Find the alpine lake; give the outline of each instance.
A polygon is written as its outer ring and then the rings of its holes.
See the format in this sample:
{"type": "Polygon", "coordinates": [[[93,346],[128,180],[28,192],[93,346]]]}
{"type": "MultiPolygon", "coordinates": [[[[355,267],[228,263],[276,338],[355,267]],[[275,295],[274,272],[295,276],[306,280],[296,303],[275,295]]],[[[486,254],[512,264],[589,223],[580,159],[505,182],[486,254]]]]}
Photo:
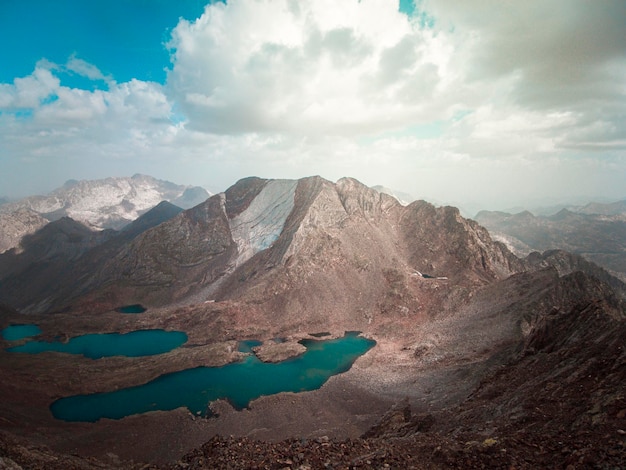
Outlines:
{"type": "MultiPolygon", "coordinates": [[[[332,339],[306,339],[299,341],[307,348],[301,355],[276,363],[262,362],[251,350],[262,343],[256,340],[240,341],[238,350],[247,354],[242,361],[228,364],[220,367],[197,367],[166,374],[142,385],[99,393],[71,396],[58,399],[49,406],[54,418],[66,421],[95,422],[102,418],[119,419],[127,416],[159,410],[165,411],[185,407],[194,415],[203,416],[210,415],[209,404],[214,400],[225,399],[236,409],[245,409],[255,398],[285,392],[301,392],[319,389],[331,376],[347,371],[357,359],[376,345],[375,341],[360,336],[358,332],[346,332],[343,337],[332,339]]],[[[102,357],[117,356],[135,357],[161,354],[183,346],[188,336],[182,331],[140,330],[124,334],[115,333],[89,334],[71,338],[67,341],[39,341],[31,339],[41,333],[37,325],[12,325],[1,331],[5,341],[22,341],[17,345],[7,348],[8,352],[35,354],[51,351],[72,354],[81,354],[94,360],[102,357]]]]}

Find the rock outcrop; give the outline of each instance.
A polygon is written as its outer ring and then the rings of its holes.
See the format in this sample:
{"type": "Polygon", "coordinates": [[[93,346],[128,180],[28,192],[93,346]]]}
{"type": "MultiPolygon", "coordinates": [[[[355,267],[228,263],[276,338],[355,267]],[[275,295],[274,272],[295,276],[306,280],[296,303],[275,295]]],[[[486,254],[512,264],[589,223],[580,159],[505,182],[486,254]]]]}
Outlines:
{"type": "Polygon", "coordinates": [[[19,209],[11,212],[4,212],[0,210],[0,226],[2,230],[0,237],[0,254],[12,248],[19,248],[22,238],[26,235],[34,233],[48,223],[49,221],[41,216],[36,212],[29,209],[19,209]]]}

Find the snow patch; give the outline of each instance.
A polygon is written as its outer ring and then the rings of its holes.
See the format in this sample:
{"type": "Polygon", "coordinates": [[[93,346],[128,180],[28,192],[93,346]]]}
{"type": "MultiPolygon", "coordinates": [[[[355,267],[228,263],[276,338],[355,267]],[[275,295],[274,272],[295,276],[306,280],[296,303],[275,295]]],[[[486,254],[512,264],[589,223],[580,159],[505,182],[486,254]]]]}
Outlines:
{"type": "Polygon", "coordinates": [[[232,236],[238,247],[238,256],[236,262],[237,266],[245,262],[257,253],[270,247],[280,236],[287,218],[293,209],[295,192],[298,182],[294,180],[271,180],[254,199],[246,210],[229,221],[232,236]]]}

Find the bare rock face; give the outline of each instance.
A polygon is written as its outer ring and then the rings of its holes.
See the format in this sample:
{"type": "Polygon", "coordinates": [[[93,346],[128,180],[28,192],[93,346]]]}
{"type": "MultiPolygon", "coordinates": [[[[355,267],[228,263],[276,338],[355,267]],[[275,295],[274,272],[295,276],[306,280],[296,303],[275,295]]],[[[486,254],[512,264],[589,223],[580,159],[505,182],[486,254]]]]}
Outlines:
{"type": "Polygon", "coordinates": [[[19,248],[20,242],[24,236],[32,234],[48,223],[48,220],[41,217],[38,213],[28,209],[20,209],[13,212],[0,212],[0,226],[2,230],[0,234],[0,254],[12,248],[19,248]]]}
{"type": "Polygon", "coordinates": [[[215,281],[227,267],[231,258],[236,252],[236,245],[232,239],[221,196],[217,195],[212,197],[205,202],[142,234],[121,249],[117,255],[109,260],[89,281],[89,288],[103,286],[109,291],[130,289],[132,293],[143,293],[137,298],[166,303],[185,295],[199,283],[210,283],[215,281]]]}
{"type": "Polygon", "coordinates": [[[487,231],[474,222],[463,218],[455,208],[436,208],[422,200],[403,207],[394,197],[376,191],[348,177],[332,183],[317,176],[296,181],[247,178],[208,200],[132,237],[81,254],[80,259],[68,267],[70,274],[43,292],[21,288],[18,303],[11,297],[4,300],[25,311],[40,312],[89,305],[89,309],[104,310],[128,303],[140,303],[157,306],[201,304],[208,301],[234,301],[241,313],[240,326],[249,323],[275,333],[321,327],[356,329],[371,328],[390,336],[410,334],[426,319],[440,311],[453,309],[466,302],[474,289],[506,277],[526,267],[503,246],[491,240],[487,231]]]}
{"type": "Polygon", "coordinates": [[[471,282],[481,283],[505,277],[523,268],[518,260],[501,244],[493,241],[486,229],[469,219],[463,218],[457,209],[452,207],[437,208],[423,201],[417,201],[408,206],[403,222],[404,236],[411,249],[410,258],[415,265],[421,267],[423,271],[436,276],[446,276],[458,281],[463,278],[471,282]],[[423,223],[426,219],[430,223],[423,223]]]}
{"type": "MultiPolygon", "coordinates": [[[[454,208],[437,208],[422,201],[404,207],[393,197],[376,191],[348,177],[332,183],[317,176],[296,181],[249,178],[241,180],[227,190],[116,247],[109,246],[106,256],[81,252],[81,280],[68,280],[62,291],[63,299],[52,299],[56,309],[82,298],[102,303],[131,301],[165,305],[172,303],[199,303],[210,300],[227,300],[262,306],[269,322],[289,327],[307,320],[313,325],[332,317],[340,324],[350,322],[354,327],[389,322],[380,313],[408,318],[424,314],[439,298],[462,297],[469,288],[502,278],[522,268],[521,263],[500,244],[493,242],[484,228],[464,218],[454,208]],[[422,281],[431,277],[441,278],[429,284],[422,281]],[[443,283],[441,289],[432,288],[437,282],[443,283]]],[[[41,301],[36,293],[28,292],[34,304],[41,301]]],[[[27,310],[32,307],[21,302],[16,307],[27,310]]]]}
{"type": "MultiPolygon", "coordinates": [[[[34,290],[17,286],[26,279],[15,277],[12,297],[0,297],[5,302],[26,311],[44,312],[46,308],[62,309],[85,302],[105,310],[121,304],[138,302],[156,306],[200,304],[209,301],[233,301],[273,333],[324,325],[357,329],[372,328],[390,335],[411,334],[425,318],[455,310],[469,301],[475,290],[519,272],[555,266],[561,276],[580,269],[621,289],[618,281],[580,258],[564,253],[534,255],[523,261],[516,257],[501,243],[493,241],[486,229],[471,220],[463,218],[455,207],[436,207],[421,200],[404,207],[395,198],[372,189],[348,177],[333,183],[316,176],[295,181],[246,178],[194,208],[158,220],[100,249],[84,244],[73,256],[81,260],[67,264],[68,277],[53,284],[55,289],[34,290]]],[[[32,269],[36,270],[36,259],[45,259],[41,253],[52,248],[46,245],[22,256],[33,261],[32,269]]]]}
{"type": "Polygon", "coordinates": [[[626,299],[626,284],[619,279],[613,276],[603,268],[591,262],[579,255],[573,254],[563,250],[549,250],[542,253],[534,252],[529,255],[523,260],[529,269],[540,269],[551,266],[557,269],[559,275],[564,276],[579,271],[584,272],[596,278],[609,285],[622,299],[626,299]]]}

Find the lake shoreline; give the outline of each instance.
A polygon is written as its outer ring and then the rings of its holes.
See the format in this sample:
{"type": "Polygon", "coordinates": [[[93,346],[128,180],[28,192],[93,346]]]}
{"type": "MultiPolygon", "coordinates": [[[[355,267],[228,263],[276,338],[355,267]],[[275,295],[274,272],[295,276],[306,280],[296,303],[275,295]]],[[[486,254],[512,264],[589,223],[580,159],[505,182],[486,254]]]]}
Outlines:
{"type": "Polygon", "coordinates": [[[43,338],[53,338],[68,330],[74,335],[102,332],[128,332],[137,329],[159,328],[186,332],[189,339],[185,345],[165,354],[135,358],[111,357],[93,360],[80,356],[46,352],[36,356],[9,353],[3,349],[9,344],[2,342],[0,353],[0,395],[4,398],[0,403],[0,429],[60,452],[98,458],[106,462],[115,460],[164,463],[172,462],[217,434],[273,441],[294,437],[309,439],[324,436],[334,439],[356,438],[376,424],[390,407],[408,397],[415,412],[430,412],[461,401],[476,387],[483,370],[482,362],[467,362],[459,367],[423,360],[415,354],[413,331],[407,330],[407,336],[390,339],[390,335],[380,335],[365,322],[347,325],[328,319],[327,323],[314,323],[276,330],[258,320],[254,307],[225,302],[168,309],[151,308],[143,314],[129,315],[109,311],[87,316],[79,312],[47,315],[0,315],[0,329],[10,324],[30,322],[41,326],[43,338]],[[217,416],[207,419],[197,417],[184,408],[166,412],[155,411],[118,420],[103,419],[95,423],[70,423],[54,419],[49,409],[50,404],[61,397],[111,390],[143,384],[163,374],[200,366],[219,366],[241,360],[248,354],[238,351],[240,340],[258,339],[279,345],[297,342],[305,338],[316,340],[342,336],[346,330],[361,330],[364,336],[376,340],[376,346],[359,358],[348,371],[332,377],[318,390],[300,393],[282,393],[252,401],[248,409],[237,411],[221,399],[210,405],[217,416]],[[332,332],[319,339],[310,334],[319,332],[332,332]]]}

